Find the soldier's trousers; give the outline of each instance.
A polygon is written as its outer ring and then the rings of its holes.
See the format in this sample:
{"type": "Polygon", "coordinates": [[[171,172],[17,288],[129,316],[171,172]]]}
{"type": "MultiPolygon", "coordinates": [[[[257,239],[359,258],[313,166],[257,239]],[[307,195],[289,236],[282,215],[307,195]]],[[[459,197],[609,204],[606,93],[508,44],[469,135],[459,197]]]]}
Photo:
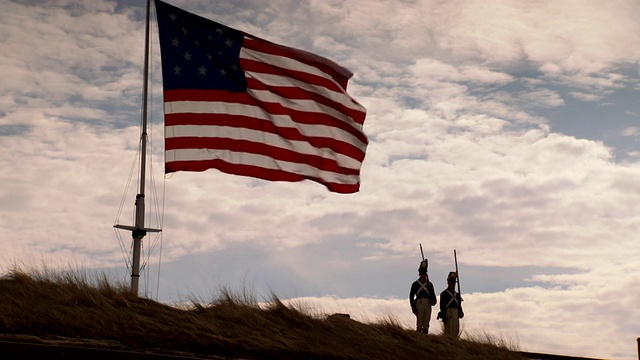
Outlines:
{"type": "Polygon", "coordinates": [[[416,327],[418,331],[421,331],[425,333],[428,333],[430,319],[431,317],[432,308],[430,299],[426,298],[421,298],[416,300],[417,316],[417,323],[416,327]]]}
{"type": "Polygon", "coordinates": [[[457,308],[447,308],[446,310],[447,322],[443,325],[445,325],[444,333],[451,336],[458,337],[460,329],[459,328],[459,314],[457,308]]]}

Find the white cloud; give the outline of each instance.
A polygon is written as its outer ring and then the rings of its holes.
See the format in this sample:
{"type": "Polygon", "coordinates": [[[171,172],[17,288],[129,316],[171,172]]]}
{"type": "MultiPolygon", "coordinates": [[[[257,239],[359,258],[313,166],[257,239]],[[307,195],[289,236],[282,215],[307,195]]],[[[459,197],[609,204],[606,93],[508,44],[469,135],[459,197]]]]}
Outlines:
{"type": "Polygon", "coordinates": [[[513,77],[507,74],[498,72],[479,66],[464,66],[458,67],[433,59],[418,59],[412,67],[412,73],[417,76],[444,81],[459,82],[473,82],[491,84],[505,84],[514,81],[513,77]]]}
{"type": "Polygon", "coordinates": [[[624,129],[623,128],[622,134],[623,136],[632,137],[637,137],[640,133],[640,127],[635,126],[631,126],[624,129]]]}
{"type": "MultiPolygon", "coordinates": [[[[119,195],[110,188],[121,183],[127,167],[113,166],[117,158],[114,154],[118,153],[135,134],[136,130],[124,132],[109,129],[112,135],[105,136],[99,128],[93,128],[77,123],[73,124],[53,118],[37,118],[35,114],[30,119],[30,129],[19,136],[0,136],[0,143],[5,151],[0,160],[3,168],[12,170],[0,176],[5,185],[0,191],[3,205],[0,209],[3,219],[3,241],[7,247],[2,260],[4,266],[13,259],[27,258],[39,262],[38,256],[45,256],[56,262],[74,257],[85,258],[94,253],[113,252],[112,244],[102,241],[96,241],[104,232],[96,229],[102,227],[110,227],[114,214],[108,207],[117,205],[119,195]]],[[[94,258],[97,265],[104,265],[118,258],[107,255],[103,258],[94,258]]]]}
{"type": "Polygon", "coordinates": [[[434,19],[438,22],[434,27],[439,33],[440,45],[451,50],[454,54],[465,58],[478,57],[494,63],[514,62],[525,59],[542,64],[554,64],[567,72],[597,73],[619,61],[627,61],[638,58],[638,51],[634,45],[638,39],[638,24],[633,22],[633,14],[637,15],[640,9],[636,2],[622,2],[613,7],[599,1],[585,2],[540,3],[505,1],[493,2],[489,4],[465,1],[455,1],[436,7],[439,17],[434,19]],[[611,19],[620,19],[618,26],[610,26],[611,19]]]}
{"type": "Polygon", "coordinates": [[[604,97],[602,95],[592,94],[581,92],[573,91],[575,92],[570,92],[569,94],[575,98],[580,100],[585,101],[595,102],[600,100],[604,97]]]}

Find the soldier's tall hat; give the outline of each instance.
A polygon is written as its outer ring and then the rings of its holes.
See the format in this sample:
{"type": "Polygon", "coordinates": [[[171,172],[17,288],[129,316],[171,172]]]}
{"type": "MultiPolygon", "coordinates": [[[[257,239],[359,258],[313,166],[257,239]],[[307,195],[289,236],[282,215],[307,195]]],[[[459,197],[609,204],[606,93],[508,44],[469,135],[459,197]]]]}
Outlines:
{"type": "Polygon", "coordinates": [[[447,282],[456,282],[457,280],[457,272],[449,272],[447,279],[447,282]]]}
{"type": "Polygon", "coordinates": [[[428,269],[428,261],[429,260],[425,259],[423,260],[422,260],[419,266],[418,270],[419,274],[426,274],[428,269]]]}

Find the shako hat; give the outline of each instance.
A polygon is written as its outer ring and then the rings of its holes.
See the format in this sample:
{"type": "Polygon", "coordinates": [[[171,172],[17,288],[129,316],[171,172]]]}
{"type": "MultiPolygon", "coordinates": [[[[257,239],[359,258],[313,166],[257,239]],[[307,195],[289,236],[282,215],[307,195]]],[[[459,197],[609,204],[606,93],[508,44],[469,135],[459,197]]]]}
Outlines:
{"type": "Polygon", "coordinates": [[[426,274],[428,269],[428,260],[426,259],[422,261],[421,262],[418,269],[419,274],[426,274]]]}
{"type": "Polygon", "coordinates": [[[447,282],[456,282],[457,278],[457,272],[449,272],[447,279],[447,282]]]}

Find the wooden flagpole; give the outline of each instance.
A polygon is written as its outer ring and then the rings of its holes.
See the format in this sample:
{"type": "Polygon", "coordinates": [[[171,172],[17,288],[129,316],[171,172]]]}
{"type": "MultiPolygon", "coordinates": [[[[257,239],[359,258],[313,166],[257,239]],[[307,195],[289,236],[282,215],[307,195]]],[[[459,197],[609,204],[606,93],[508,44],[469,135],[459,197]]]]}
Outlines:
{"type": "Polygon", "coordinates": [[[142,241],[147,232],[159,232],[162,230],[156,229],[145,228],[145,194],[146,158],[148,135],[147,136],[148,93],[150,34],[151,0],[147,0],[147,11],[145,31],[145,46],[143,86],[142,128],[140,142],[141,149],[140,178],[140,183],[139,192],[136,196],[135,207],[135,222],[134,226],[118,225],[114,225],[114,227],[131,231],[133,240],[132,266],[131,273],[131,292],[137,297],[139,290],[140,264],[142,241]]]}

